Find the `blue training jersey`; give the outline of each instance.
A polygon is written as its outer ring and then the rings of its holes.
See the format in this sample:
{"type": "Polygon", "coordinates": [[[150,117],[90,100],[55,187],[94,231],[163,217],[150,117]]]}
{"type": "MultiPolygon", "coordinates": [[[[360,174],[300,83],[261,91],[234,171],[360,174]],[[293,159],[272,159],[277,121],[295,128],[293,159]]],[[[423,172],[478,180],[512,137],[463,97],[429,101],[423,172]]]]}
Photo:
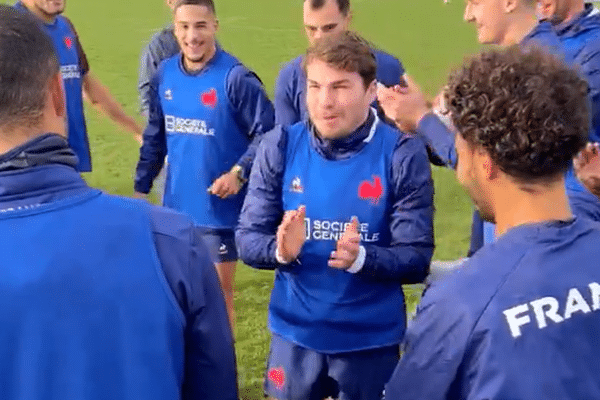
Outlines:
{"type": "Polygon", "coordinates": [[[46,133],[0,156],[0,247],[6,254],[0,262],[0,391],[2,400],[33,399],[192,399],[237,400],[235,356],[227,312],[216,272],[197,229],[189,218],[167,209],[152,206],[144,202],[109,196],[89,187],[75,170],[76,158],[64,137],[46,133]]]}
{"type": "Polygon", "coordinates": [[[465,400],[486,399],[571,400],[600,398],[600,362],[597,357],[600,347],[600,271],[597,264],[600,254],[600,223],[576,218],[565,222],[558,221],[523,225],[512,228],[495,242],[481,249],[461,268],[445,279],[435,283],[426,290],[413,323],[408,329],[402,358],[385,390],[385,399],[450,399],[465,400]]]}
{"type": "MultiPolygon", "coordinates": [[[[76,169],[81,172],[88,172],[92,171],[91,156],[84,114],[82,87],[82,80],[89,67],[73,25],[66,17],[60,15],[55,18],[54,23],[48,24],[40,21],[40,25],[43,30],[51,39],[54,45],[60,66],[60,70],[63,80],[66,95],[68,140],[70,146],[75,152],[79,160],[76,169]]],[[[19,2],[14,5],[18,9],[29,12],[23,4],[19,2]]]]}
{"type": "MultiPolygon", "coordinates": [[[[303,56],[299,56],[284,65],[280,72],[276,81],[274,98],[275,110],[275,123],[281,125],[291,125],[297,122],[308,119],[308,115],[306,105],[306,76],[302,67],[303,56]]],[[[377,61],[377,81],[387,86],[393,86],[399,84],[401,77],[404,73],[404,67],[397,58],[377,49],[372,49],[377,61]]],[[[380,113],[383,118],[385,116],[380,113]]]]}
{"type": "Polygon", "coordinates": [[[188,214],[200,226],[216,229],[234,229],[245,194],[245,188],[235,195],[222,199],[207,192],[216,179],[238,164],[247,176],[253,161],[254,155],[262,134],[273,127],[273,109],[258,78],[243,67],[235,57],[218,47],[215,55],[202,70],[191,74],[184,69],[181,53],[162,62],[151,83],[152,93],[148,125],[144,133],[144,143],[140,151],[135,184],[136,191],[147,193],[167,154],[169,160],[163,205],[188,214]]]}
{"type": "Polygon", "coordinates": [[[320,140],[305,121],[286,128],[280,127],[267,135],[261,144],[249,185],[249,190],[236,234],[241,259],[252,267],[277,269],[269,310],[269,325],[273,332],[295,343],[322,353],[340,353],[397,344],[401,341],[405,325],[404,304],[401,283],[422,282],[431,258],[433,245],[432,217],[433,191],[427,154],[421,141],[401,134],[396,130],[376,120],[373,113],[366,123],[348,138],[331,141],[320,140]],[[301,204],[306,205],[307,240],[302,249],[299,261],[286,265],[278,264],[275,258],[275,232],[284,211],[297,208],[301,204]],[[327,260],[337,240],[343,233],[352,216],[358,216],[361,242],[366,254],[361,270],[353,274],[328,267],[327,260]]]}

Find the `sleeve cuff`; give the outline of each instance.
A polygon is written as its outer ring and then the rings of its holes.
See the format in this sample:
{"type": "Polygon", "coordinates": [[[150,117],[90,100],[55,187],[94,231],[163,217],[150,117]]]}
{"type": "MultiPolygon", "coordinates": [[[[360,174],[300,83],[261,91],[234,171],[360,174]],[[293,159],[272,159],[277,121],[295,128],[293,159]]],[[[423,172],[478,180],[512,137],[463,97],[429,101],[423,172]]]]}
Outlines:
{"type": "Polygon", "coordinates": [[[275,255],[276,260],[279,264],[286,265],[290,264],[291,262],[286,262],[280,254],[278,248],[276,248],[275,255]]]}
{"type": "Polygon", "coordinates": [[[362,270],[363,267],[365,262],[366,256],[366,250],[364,246],[360,246],[359,248],[359,252],[355,261],[350,268],[349,267],[346,271],[350,273],[354,274],[362,270]]]}

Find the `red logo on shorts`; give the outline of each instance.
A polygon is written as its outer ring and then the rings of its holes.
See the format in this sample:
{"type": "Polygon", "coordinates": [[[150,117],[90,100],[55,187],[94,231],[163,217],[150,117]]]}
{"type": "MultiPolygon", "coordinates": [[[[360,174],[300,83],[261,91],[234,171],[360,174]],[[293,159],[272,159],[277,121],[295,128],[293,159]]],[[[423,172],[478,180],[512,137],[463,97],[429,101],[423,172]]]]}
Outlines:
{"type": "Polygon", "coordinates": [[[72,39],[68,36],[64,38],[64,42],[67,48],[70,49],[71,49],[72,45],[72,39]]]}
{"type": "Polygon", "coordinates": [[[268,379],[280,390],[284,387],[285,381],[285,375],[284,371],[282,367],[277,367],[279,368],[271,368],[268,372],[268,379]]]}
{"type": "Polygon", "coordinates": [[[209,91],[202,93],[200,99],[203,105],[214,109],[217,103],[217,93],[215,88],[211,88],[209,91]]]}
{"type": "Polygon", "coordinates": [[[366,200],[370,199],[372,204],[377,205],[383,193],[383,188],[381,182],[381,178],[378,176],[373,176],[374,180],[372,184],[370,181],[364,181],[360,183],[358,190],[358,195],[360,199],[366,200]]]}

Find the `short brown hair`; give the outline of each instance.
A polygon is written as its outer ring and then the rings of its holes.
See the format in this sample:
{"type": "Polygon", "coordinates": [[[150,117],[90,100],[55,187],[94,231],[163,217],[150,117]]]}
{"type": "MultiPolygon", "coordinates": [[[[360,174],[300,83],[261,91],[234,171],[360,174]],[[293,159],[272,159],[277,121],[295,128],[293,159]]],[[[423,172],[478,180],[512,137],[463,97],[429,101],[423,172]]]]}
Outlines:
{"type": "Polygon", "coordinates": [[[583,147],[587,141],[589,129],[589,106],[587,96],[588,86],[585,80],[574,70],[568,67],[563,61],[539,48],[523,49],[517,45],[506,49],[484,52],[474,57],[451,75],[447,91],[445,95],[452,120],[459,134],[470,144],[485,149],[500,169],[509,175],[525,182],[551,178],[568,169],[572,159],[583,147]]]}
{"type": "MultiPolygon", "coordinates": [[[[339,10],[342,15],[346,16],[349,14],[350,10],[350,1],[348,0],[335,0],[339,10]]],[[[324,6],[327,0],[304,0],[309,2],[310,7],[314,10],[318,10],[324,6]]]]}
{"type": "Polygon", "coordinates": [[[376,78],[377,65],[375,56],[369,43],[357,34],[353,32],[345,32],[338,35],[330,35],[318,40],[307,49],[303,62],[303,66],[305,73],[308,64],[314,59],[321,60],[334,67],[349,72],[357,72],[362,78],[365,88],[369,86],[376,78]]]}
{"type": "Polygon", "coordinates": [[[216,11],[215,6],[213,0],[177,0],[173,8],[173,12],[176,12],[179,7],[186,5],[193,5],[204,6],[208,8],[211,12],[212,14],[216,16],[216,11]]]}

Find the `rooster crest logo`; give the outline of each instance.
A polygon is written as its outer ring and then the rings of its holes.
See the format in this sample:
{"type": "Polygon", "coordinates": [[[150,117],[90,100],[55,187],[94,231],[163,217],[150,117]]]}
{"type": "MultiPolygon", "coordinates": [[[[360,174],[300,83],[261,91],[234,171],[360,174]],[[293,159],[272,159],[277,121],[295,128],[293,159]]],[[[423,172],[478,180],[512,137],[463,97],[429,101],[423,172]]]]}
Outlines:
{"type": "Polygon", "coordinates": [[[373,175],[372,177],[374,182],[366,181],[361,182],[358,188],[358,198],[365,200],[370,200],[373,205],[377,205],[383,193],[383,187],[381,183],[381,177],[373,175]]]}

